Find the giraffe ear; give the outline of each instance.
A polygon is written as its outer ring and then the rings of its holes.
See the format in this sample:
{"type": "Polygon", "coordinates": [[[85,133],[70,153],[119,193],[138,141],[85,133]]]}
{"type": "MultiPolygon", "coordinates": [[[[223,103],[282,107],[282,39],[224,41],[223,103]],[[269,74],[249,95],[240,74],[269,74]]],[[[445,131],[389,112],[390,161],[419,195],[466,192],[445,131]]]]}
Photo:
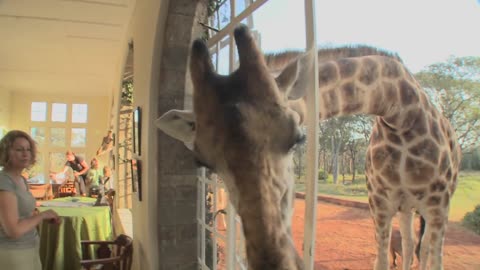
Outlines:
{"type": "Polygon", "coordinates": [[[296,60],[287,66],[282,73],[288,69],[290,65],[295,64],[298,66],[296,79],[292,87],[288,91],[288,99],[293,100],[299,99],[306,96],[308,83],[313,75],[315,57],[316,51],[312,49],[305,53],[300,57],[296,60]]]}
{"type": "Polygon", "coordinates": [[[285,95],[290,96],[290,92],[292,88],[298,79],[299,71],[299,62],[296,60],[287,65],[275,79],[278,87],[280,91],[284,93],[285,95]]]}
{"type": "Polygon", "coordinates": [[[193,112],[189,110],[170,110],[164,114],[159,118],[155,120],[155,126],[161,130],[168,135],[176,139],[181,141],[185,144],[188,149],[193,150],[193,145],[195,134],[195,117],[193,112]]]}

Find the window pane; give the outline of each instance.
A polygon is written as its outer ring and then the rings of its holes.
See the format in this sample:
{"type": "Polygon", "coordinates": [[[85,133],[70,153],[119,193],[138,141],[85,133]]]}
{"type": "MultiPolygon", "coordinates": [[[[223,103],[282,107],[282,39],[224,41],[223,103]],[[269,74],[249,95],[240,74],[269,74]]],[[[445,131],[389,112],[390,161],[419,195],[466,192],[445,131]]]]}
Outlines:
{"type": "Polygon", "coordinates": [[[46,129],[42,127],[33,127],[30,129],[30,133],[33,139],[39,144],[43,144],[45,143],[45,139],[46,135],[45,136],[46,130],[46,129]]]}
{"type": "Polygon", "coordinates": [[[53,103],[52,106],[52,113],[51,120],[54,122],[66,122],[67,114],[67,104],[61,103],[53,103]]]}
{"type": "Polygon", "coordinates": [[[47,103],[45,102],[32,102],[31,107],[31,121],[38,121],[42,122],[46,121],[47,109],[47,103]]]}
{"type": "Polygon", "coordinates": [[[65,133],[65,129],[63,128],[51,128],[50,132],[51,138],[50,143],[52,144],[50,145],[64,147],[65,145],[66,138],[65,133]]]}
{"type": "Polygon", "coordinates": [[[85,147],[86,143],[86,129],[84,128],[72,128],[71,139],[71,147],[85,147]]]}
{"type": "Polygon", "coordinates": [[[50,153],[49,154],[49,167],[50,171],[57,172],[61,171],[64,167],[66,162],[65,152],[52,152],[50,153]]]}
{"type": "Polygon", "coordinates": [[[72,104],[72,123],[87,123],[88,105],[86,104],[72,104]]]}
{"type": "Polygon", "coordinates": [[[48,179],[49,178],[45,179],[44,166],[44,162],[43,155],[41,152],[37,152],[37,155],[36,164],[32,167],[24,171],[27,173],[29,182],[34,183],[45,183],[46,180],[48,181],[48,179]]]}

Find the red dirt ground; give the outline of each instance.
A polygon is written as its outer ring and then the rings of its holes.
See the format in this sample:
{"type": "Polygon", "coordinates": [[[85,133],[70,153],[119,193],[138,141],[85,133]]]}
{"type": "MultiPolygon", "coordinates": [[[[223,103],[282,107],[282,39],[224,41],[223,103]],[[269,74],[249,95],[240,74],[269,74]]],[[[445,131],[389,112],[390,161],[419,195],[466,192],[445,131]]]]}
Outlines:
{"type": "MultiPolygon", "coordinates": [[[[363,209],[341,206],[329,203],[319,202],[317,210],[315,252],[315,270],[372,270],[375,258],[375,243],[373,222],[368,211],[363,209]]],[[[444,248],[444,270],[480,270],[480,236],[463,228],[458,223],[450,223],[447,230],[444,248]]],[[[297,248],[301,253],[303,239],[305,200],[296,198],[293,222],[293,236],[297,248]]],[[[393,226],[398,228],[396,219],[393,226]]]]}

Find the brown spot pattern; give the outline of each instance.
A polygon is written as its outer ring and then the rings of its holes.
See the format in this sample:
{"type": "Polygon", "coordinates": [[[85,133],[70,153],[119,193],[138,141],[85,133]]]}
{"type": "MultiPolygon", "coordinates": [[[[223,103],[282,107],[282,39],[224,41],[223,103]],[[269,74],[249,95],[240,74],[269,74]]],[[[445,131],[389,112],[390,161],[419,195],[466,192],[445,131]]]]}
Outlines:
{"type": "Polygon", "coordinates": [[[344,103],[342,110],[345,114],[352,113],[358,111],[362,106],[362,102],[361,104],[362,99],[358,98],[356,94],[357,91],[353,82],[348,82],[343,85],[340,89],[340,90],[344,103]]]}
{"type": "Polygon", "coordinates": [[[440,173],[445,173],[446,171],[450,166],[450,162],[448,154],[446,152],[442,152],[440,160],[440,173]]]}
{"type": "Polygon", "coordinates": [[[428,132],[426,118],[424,111],[420,110],[413,115],[412,116],[412,117],[416,117],[416,121],[413,122],[413,124],[412,128],[417,134],[422,135],[426,134],[428,132]]]}
{"type": "Polygon", "coordinates": [[[327,108],[327,112],[326,117],[327,118],[333,117],[339,113],[339,99],[337,94],[336,94],[334,89],[330,89],[332,90],[325,91],[322,95],[325,107],[327,108]]]}
{"type": "Polygon", "coordinates": [[[441,133],[437,122],[430,119],[430,133],[434,139],[435,139],[438,144],[443,144],[444,142],[442,133],[441,133]]]}
{"type": "Polygon", "coordinates": [[[384,80],[383,85],[383,87],[386,94],[385,95],[387,101],[389,101],[394,102],[398,100],[397,87],[396,89],[395,85],[389,82],[385,82],[384,80]]]}
{"type": "Polygon", "coordinates": [[[424,197],[426,193],[426,189],[411,189],[409,190],[411,194],[417,198],[417,200],[422,200],[424,197]]]}
{"type": "Polygon", "coordinates": [[[319,87],[321,87],[325,86],[334,81],[338,81],[338,76],[336,67],[333,63],[329,62],[321,65],[319,65],[319,77],[318,75],[319,83],[319,87]]]}
{"type": "Polygon", "coordinates": [[[382,171],[382,175],[387,179],[389,183],[395,186],[398,186],[400,183],[400,176],[397,170],[399,169],[397,168],[396,167],[398,163],[398,162],[389,161],[389,163],[384,168],[382,171]]]}
{"type": "Polygon", "coordinates": [[[436,195],[429,197],[426,203],[428,207],[429,206],[436,206],[440,205],[441,201],[441,197],[436,195]]]}
{"type": "Polygon", "coordinates": [[[433,192],[443,192],[446,188],[446,184],[445,182],[441,180],[438,180],[434,182],[430,185],[430,191],[433,192]]]}
{"type": "Polygon", "coordinates": [[[380,210],[385,210],[387,209],[386,200],[381,197],[377,195],[373,195],[373,201],[376,208],[380,210]]]}
{"type": "Polygon", "coordinates": [[[447,193],[444,193],[443,203],[443,207],[447,207],[448,206],[450,201],[450,197],[449,193],[445,192],[447,193]]]}
{"type": "Polygon", "coordinates": [[[437,164],[438,160],[439,150],[437,146],[434,142],[429,139],[424,139],[424,140],[409,148],[409,152],[413,155],[419,157],[421,157],[435,164],[437,164]]]}
{"type": "Polygon", "coordinates": [[[410,83],[405,80],[401,80],[398,85],[399,86],[400,94],[400,98],[403,106],[405,106],[418,103],[419,99],[418,94],[416,90],[410,83]]]}
{"type": "Polygon", "coordinates": [[[401,70],[397,61],[387,58],[385,58],[385,60],[383,64],[382,75],[382,76],[394,79],[400,76],[401,70]]]}
{"type": "Polygon", "coordinates": [[[373,149],[372,150],[372,164],[374,169],[380,170],[385,162],[389,155],[389,154],[384,147],[377,147],[373,149]]]}
{"type": "Polygon", "coordinates": [[[340,75],[342,78],[343,79],[353,76],[357,68],[357,61],[354,59],[340,59],[337,63],[339,68],[340,74],[340,75]]]}
{"type": "Polygon", "coordinates": [[[401,138],[397,135],[396,134],[391,132],[387,132],[387,139],[392,143],[397,145],[401,145],[402,143],[401,138]]]}
{"type": "Polygon", "coordinates": [[[420,160],[416,160],[411,158],[407,158],[406,163],[406,170],[409,176],[409,178],[412,182],[412,184],[427,183],[429,182],[433,175],[434,170],[433,167],[424,162],[420,160]]]}
{"type": "Polygon", "coordinates": [[[435,209],[430,209],[429,212],[432,216],[441,216],[442,214],[442,210],[438,208],[433,208],[435,209]]]}
{"type": "Polygon", "coordinates": [[[358,77],[360,82],[361,82],[366,85],[370,85],[371,84],[378,79],[379,74],[378,73],[378,66],[376,62],[369,58],[364,58],[362,62],[362,66],[358,77]]]}
{"type": "Polygon", "coordinates": [[[383,89],[382,89],[376,88],[378,89],[375,89],[369,93],[371,95],[368,112],[375,115],[383,115],[386,113],[387,109],[385,105],[384,104],[384,96],[383,98],[384,93],[383,89]]]}
{"type": "Polygon", "coordinates": [[[452,170],[449,168],[447,171],[445,176],[446,176],[447,181],[451,181],[452,179],[452,170]]]}
{"type": "Polygon", "coordinates": [[[402,137],[406,140],[404,141],[409,142],[411,141],[415,138],[415,134],[411,131],[413,130],[409,130],[405,132],[402,135],[402,137]]]}

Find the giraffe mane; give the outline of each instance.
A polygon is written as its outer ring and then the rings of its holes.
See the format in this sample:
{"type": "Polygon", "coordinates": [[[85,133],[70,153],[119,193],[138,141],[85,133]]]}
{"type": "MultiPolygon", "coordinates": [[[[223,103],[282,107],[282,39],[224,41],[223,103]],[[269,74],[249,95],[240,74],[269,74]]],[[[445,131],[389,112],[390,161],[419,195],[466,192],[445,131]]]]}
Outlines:
{"type": "MultiPolygon", "coordinates": [[[[318,61],[321,62],[344,58],[357,57],[371,55],[378,55],[393,58],[402,63],[404,62],[397,53],[373,46],[361,44],[350,44],[352,45],[332,46],[322,46],[318,48],[318,61]]],[[[304,53],[304,51],[298,50],[287,50],[279,52],[264,53],[265,60],[269,69],[274,73],[281,71],[285,66],[301,57],[304,53]]]]}

